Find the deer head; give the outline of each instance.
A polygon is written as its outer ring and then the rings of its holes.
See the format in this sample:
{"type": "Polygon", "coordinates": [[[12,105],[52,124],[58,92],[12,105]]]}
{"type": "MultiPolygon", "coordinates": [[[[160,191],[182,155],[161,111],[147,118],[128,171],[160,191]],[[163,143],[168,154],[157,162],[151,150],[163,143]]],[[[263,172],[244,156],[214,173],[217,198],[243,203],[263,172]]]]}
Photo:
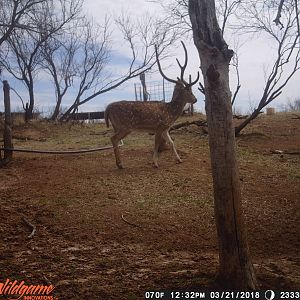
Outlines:
{"type": "Polygon", "coordinates": [[[168,77],[163,73],[159,59],[157,45],[155,45],[156,60],[158,65],[158,68],[160,73],[164,79],[175,84],[174,93],[173,92],[172,102],[174,99],[174,95],[176,100],[179,93],[182,97],[182,98],[186,100],[186,103],[190,103],[192,104],[196,102],[197,101],[195,97],[192,92],[192,86],[198,82],[200,74],[198,70],[196,80],[192,81],[191,75],[189,75],[189,82],[185,81],[184,76],[188,61],[188,55],[186,47],[183,41],[181,41],[181,43],[183,47],[185,55],[185,59],[183,64],[182,65],[176,57],[176,60],[181,71],[180,72],[180,77],[177,77],[177,80],[172,79],[168,77]]]}

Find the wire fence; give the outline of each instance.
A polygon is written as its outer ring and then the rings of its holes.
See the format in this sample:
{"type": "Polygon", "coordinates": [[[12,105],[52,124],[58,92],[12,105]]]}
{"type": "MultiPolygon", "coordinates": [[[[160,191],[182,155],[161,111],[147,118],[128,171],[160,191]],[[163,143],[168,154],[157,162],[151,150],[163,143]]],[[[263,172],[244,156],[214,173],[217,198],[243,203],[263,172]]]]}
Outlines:
{"type": "Polygon", "coordinates": [[[172,98],[172,96],[174,88],[174,84],[170,82],[164,80],[162,81],[152,81],[147,83],[146,86],[146,90],[144,90],[144,88],[141,83],[136,83],[134,84],[135,94],[135,99],[138,101],[148,100],[153,101],[160,101],[169,102],[172,98]]]}
{"type": "MultiPolygon", "coordinates": [[[[134,85],[135,97],[136,101],[157,101],[170,102],[173,96],[174,84],[163,79],[162,81],[158,81],[144,82],[144,86],[142,83],[135,83],[134,85]]],[[[193,115],[194,109],[193,105],[191,104],[186,104],[185,108],[183,113],[186,113],[190,115],[193,115]]]]}
{"type": "MultiPolygon", "coordinates": [[[[40,154],[78,154],[87,153],[112,149],[115,147],[111,146],[104,146],[95,148],[87,149],[58,150],[47,150],[31,149],[15,148],[13,145],[12,120],[12,116],[10,108],[10,87],[7,81],[3,81],[4,103],[5,113],[4,111],[3,134],[3,146],[0,145],[0,167],[4,167],[12,161],[13,152],[33,153],[40,154]]],[[[119,147],[123,146],[123,141],[117,146],[119,147]]],[[[2,117],[0,114],[0,121],[2,117]]]]}

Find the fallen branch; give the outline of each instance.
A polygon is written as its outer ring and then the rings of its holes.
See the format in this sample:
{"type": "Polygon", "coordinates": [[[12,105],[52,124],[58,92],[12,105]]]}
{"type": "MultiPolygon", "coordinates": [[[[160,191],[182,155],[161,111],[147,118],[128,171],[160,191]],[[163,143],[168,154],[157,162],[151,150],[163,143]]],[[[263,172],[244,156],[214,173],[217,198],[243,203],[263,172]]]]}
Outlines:
{"type": "Polygon", "coordinates": [[[203,120],[198,120],[194,121],[188,121],[173,125],[170,129],[170,131],[175,130],[180,128],[185,127],[192,125],[196,125],[200,127],[205,126],[203,127],[207,127],[207,121],[203,120]]]}
{"type": "Polygon", "coordinates": [[[269,151],[273,154],[277,154],[282,155],[282,154],[295,155],[300,155],[300,151],[294,150],[296,151],[290,150],[271,150],[269,151]]]}
{"type": "Polygon", "coordinates": [[[233,118],[238,119],[247,119],[248,117],[248,115],[233,115],[233,118]]]}
{"type": "Polygon", "coordinates": [[[121,217],[124,222],[132,226],[140,228],[143,226],[136,224],[132,223],[126,220],[123,214],[122,213],[121,217]]]}
{"type": "Polygon", "coordinates": [[[29,234],[28,238],[32,238],[34,235],[36,231],[36,226],[31,223],[24,217],[22,217],[23,222],[29,227],[33,230],[32,231],[30,235],[29,234]]]}
{"type": "Polygon", "coordinates": [[[293,114],[294,118],[293,116],[292,119],[300,119],[300,115],[296,114],[293,114]]]}

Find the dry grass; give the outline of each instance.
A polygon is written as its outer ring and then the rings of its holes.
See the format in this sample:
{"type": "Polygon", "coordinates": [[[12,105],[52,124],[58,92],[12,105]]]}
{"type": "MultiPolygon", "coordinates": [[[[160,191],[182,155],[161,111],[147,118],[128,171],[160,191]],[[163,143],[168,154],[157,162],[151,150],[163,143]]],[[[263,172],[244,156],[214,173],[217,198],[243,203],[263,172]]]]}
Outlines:
{"type": "MultiPolygon", "coordinates": [[[[44,275],[57,286],[56,293],[62,299],[142,299],[143,292],[148,289],[190,288],[194,289],[215,288],[214,277],[217,267],[217,243],[213,210],[213,197],[207,136],[200,134],[197,126],[191,126],[188,130],[183,128],[172,133],[184,162],[177,165],[171,151],[163,152],[160,157],[160,167],[157,171],[152,166],[153,135],[134,133],[126,138],[122,153],[125,169],[117,170],[112,151],[79,155],[47,156],[15,153],[14,160],[10,166],[0,171],[0,190],[3,201],[0,217],[3,221],[0,231],[5,238],[0,248],[3,257],[0,268],[12,278],[20,278],[37,284],[44,275]],[[37,225],[37,233],[33,240],[27,240],[28,233],[20,221],[23,214],[33,223],[37,225]],[[141,227],[131,226],[122,220],[122,215],[128,221],[141,227]]],[[[270,149],[300,149],[300,121],[291,119],[290,115],[262,116],[249,127],[242,136],[237,139],[244,209],[249,233],[250,244],[258,277],[262,288],[295,288],[300,285],[299,270],[296,263],[299,249],[298,236],[299,232],[300,162],[299,155],[272,155],[270,149]]],[[[107,130],[103,124],[70,125],[42,122],[16,128],[14,134],[20,137],[14,140],[15,147],[46,149],[69,149],[88,148],[110,144],[111,129],[107,130]]],[[[186,121],[187,116],[177,122],[186,121]]]]}

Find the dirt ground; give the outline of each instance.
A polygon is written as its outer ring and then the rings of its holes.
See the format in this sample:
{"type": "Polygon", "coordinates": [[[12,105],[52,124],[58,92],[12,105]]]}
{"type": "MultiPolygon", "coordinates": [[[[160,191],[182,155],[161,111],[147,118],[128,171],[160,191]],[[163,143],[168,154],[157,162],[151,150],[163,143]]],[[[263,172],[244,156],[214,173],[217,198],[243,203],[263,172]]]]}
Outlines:
{"type": "MultiPolygon", "coordinates": [[[[7,167],[0,169],[1,224],[0,263],[0,283],[7,278],[14,280],[23,280],[28,284],[55,284],[54,295],[61,299],[143,299],[145,290],[182,289],[201,290],[218,287],[214,281],[218,266],[218,249],[213,210],[212,184],[207,136],[196,125],[171,132],[184,163],[177,164],[171,151],[165,151],[160,156],[160,169],[154,169],[151,163],[153,136],[146,134],[133,134],[126,138],[121,150],[125,170],[116,169],[113,150],[77,155],[50,155],[15,153],[13,162],[7,167]],[[28,238],[31,230],[22,217],[36,226],[36,232],[33,238],[28,238]]],[[[288,114],[278,114],[274,116],[260,116],[237,140],[244,208],[251,252],[255,269],[261,289],[273,288],[286,290],[300,288],[299,234],[300,164],[300,120],[288,114]],[[272,154],[270,150],[298,151],[298,154],[272,154]]],[[[75,149],[109,145],[111,130],[107,130],[102,124],[68,125],[35,122],[28,125],[17,125],[14,130],[14,147],[37,149],[75,149]]]]}

